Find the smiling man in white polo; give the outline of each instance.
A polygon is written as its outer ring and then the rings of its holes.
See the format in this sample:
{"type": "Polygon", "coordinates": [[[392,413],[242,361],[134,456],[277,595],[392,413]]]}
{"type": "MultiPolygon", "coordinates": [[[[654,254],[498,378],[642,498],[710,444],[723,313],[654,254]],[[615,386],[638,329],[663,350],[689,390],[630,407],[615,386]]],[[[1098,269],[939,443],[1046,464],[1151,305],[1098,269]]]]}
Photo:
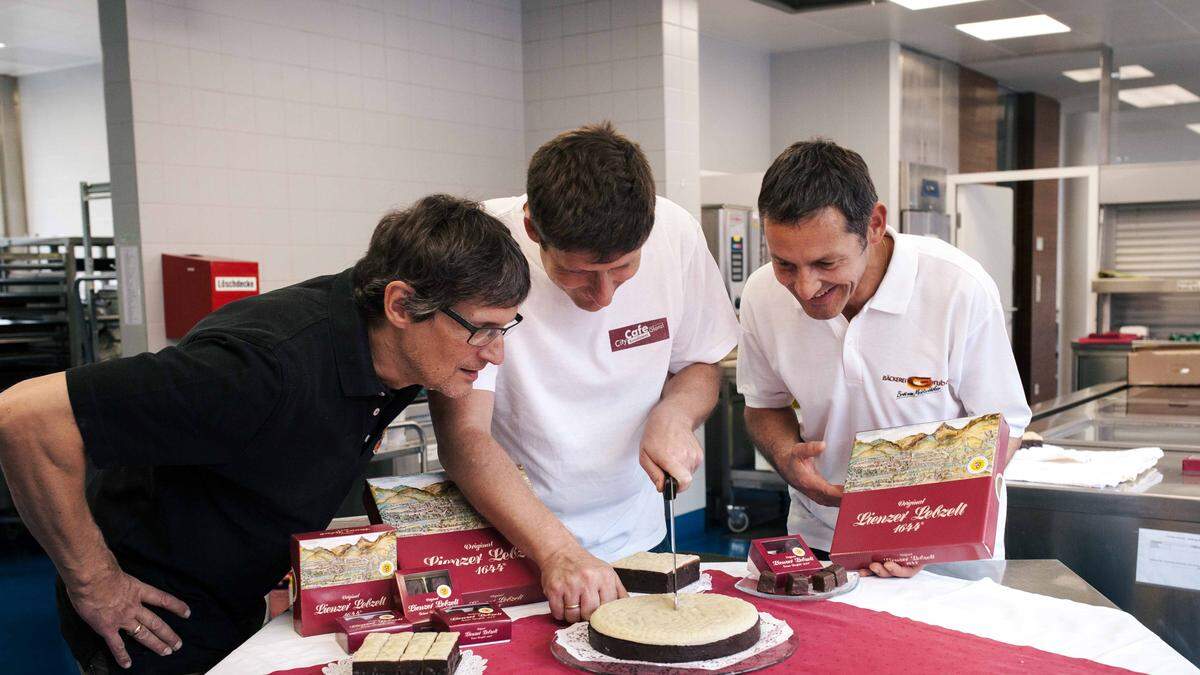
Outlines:
{"type": "MultiPolygon", "coordinates": [[[[1004,314],[996,284],[977,262],[942,240],[901,234],[887,227],[887,209],[877,198],[866,164],[858,154],[825,140],[794,143],[777,158],[764,176],[758,204],[772,261],[751,275],[743,292],[741,307],[742,336],[738,356],[738,390],[745,395],[747,428],[756,445],[791,487],[792,502],[787,531],[800,534],[815,549],[830,548],[850,452],[856,432],[1000,411],[1009,421],[1013,449],[1031,418],[1006,331],[1004,314]],[[803,429],[791,407],[797,402],[803,429]]],[[[915,570],[890,563],[872,563],[870,571],[881,576],[911,576],[915,570]]],[[[1002,559],[1005,501],[1003,497],[996,555],[1002,559]]]]}

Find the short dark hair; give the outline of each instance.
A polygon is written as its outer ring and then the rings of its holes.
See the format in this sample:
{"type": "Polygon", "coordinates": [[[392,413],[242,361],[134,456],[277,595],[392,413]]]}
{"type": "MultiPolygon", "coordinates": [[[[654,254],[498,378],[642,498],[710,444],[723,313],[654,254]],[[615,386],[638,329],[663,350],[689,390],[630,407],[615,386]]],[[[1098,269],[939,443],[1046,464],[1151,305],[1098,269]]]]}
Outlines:
{"type": "Polygon", "coordinates": [[[794,143],[776,158],[764,176],[759,195],[758,205],[761,219],[783,224],[790,224],[809,217],[827,207],[836,207],[847,220],[847,229],[865,241],[870,218],[878,198],[866,164],[860,155],[829,140],[819,139],[794,143]]]}
{"type": "Polygon", "coordinates": [[[565,251],[594,253],[597,261],[607,261],[637,249],[645,243],[653,227],[655,208],[655,191],[653,175],[648,162],[638,145],[616,131],[608,121],[564,132],[541,146],[531,158],[527,179],[529,215],[543,245],[565,251]]]}
{"type": "Polygon", "coordinates": [[[405,308],[416,321],[423,321],[439,311],[468,300],[495,307],[514,307],[524,300],[530,289],[529,269],[525,257],[506,226],[485,211],[478,203],[444,194],[433,194],[420,199],[406,209],[389,212],[379,222],[371,238],[367,252],[353,267],[354,298],[368,319],[383,316],[384,291],[389,283],[399,280],[408,283],[414,291],[405,302],[405,308]]]}

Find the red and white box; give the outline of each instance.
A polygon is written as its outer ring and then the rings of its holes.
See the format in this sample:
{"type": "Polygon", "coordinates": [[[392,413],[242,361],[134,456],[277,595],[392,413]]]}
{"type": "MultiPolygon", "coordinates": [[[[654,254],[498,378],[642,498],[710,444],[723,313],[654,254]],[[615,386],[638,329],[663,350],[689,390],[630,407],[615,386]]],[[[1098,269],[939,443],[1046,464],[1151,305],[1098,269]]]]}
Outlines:
{"type": "Polygon", "coordinates": [[[537,566],[484,520],[442,471],[408,476],[368,479],[364,500],[370,520],[395,527],[398,545],[398,571],[396,575],[396,588],[406,619],[415,624],[429,621],[435,609],[488,603],[502,607],[544,600],[537,566]]]}
{"type": "Polygon", "coordinates": [[[198,255],[161,254],[163,284],[165,335],[171,339],[181,339],[198,321],[217,309],[236,300],[259,294],[259,266],[257,262],[198,255]]]}
{"type": "Polygon", "coordinates": [[[503,609],[491,604],[478,605],[464,605],[436,610],[433,616],[433,623],[436,630],[444,632],[460,632],[459,644],[463,646],[493,644],[511,641],[512,620],[503,609]]]}
{"type": "Polygon", "coordinates": [[[293,626],[302,637],[339,631],[338,619],[347,615],[395,609],[392,597],[396,567],[396,536],[392,526],[372,525],[292,535],[291,554],[293,581],[293,626]]]}
{"type": "Polygon", "coordinates": [[[789,535],[777,537],[765,538],[752,540],[749,552],[749,560],[755,571],[760,573],[765,570],[780,575],[789,573],[815,571],[823,569],[823,565],[815,557],[811,550],[799,535],[789,535]]]}
{"type": "Polygon", "coordinates": [[[831,560],[849,569],[861,569],[873,562],[893,561],[910,566],[921,564],[990,558],[993,554],[1003,481],[999,477],[1007,460],[1008,426],[1000,413],[858,433],[853,448],[830,553],[831,560]]]}
{"type": "Polygon", "coordinates": [[[1200,475],[1200,455],[1191,455],[1182,459],[1181,464],[1182,473],[1189,475],[1200,475]]]}
{"type": "Polygon", "coordinates": [[[367,635],[377,632],[386,633],[396,633],[412,631],[414,627],[405,620],[401,613],[393,610],[382,611],[342,616],[337,619],[338,628],[336,639],[339,645],[349,654],[353,654],[361,645],[367,635]]]}

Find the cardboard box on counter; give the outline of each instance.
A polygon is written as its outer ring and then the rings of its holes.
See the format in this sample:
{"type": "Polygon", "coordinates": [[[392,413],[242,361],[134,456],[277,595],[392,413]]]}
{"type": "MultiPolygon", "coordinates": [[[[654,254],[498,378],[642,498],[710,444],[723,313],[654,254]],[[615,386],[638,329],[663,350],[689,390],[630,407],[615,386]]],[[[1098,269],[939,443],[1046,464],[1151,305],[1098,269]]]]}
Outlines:
{"type": "Polygon", "coordinates": [[[543,600],[538,568],[480,516],[443,471],[409,476],[368,479],[364,500],[371,521],[394,526],[398,543],[398,569],[395,589],[406,618],[414,624],[428,622],[435,610],[460,605],[490,603],[501,607],[543,600]]]}
{"type": "Polygon", "coordinates": [[[336,635],[337,643],[349,654],[353,654],[361,645],[366,636],[374,632],[389,633],[396,633],[414,630],[413,626],[403,618],[402,614],[394,610],[387,610],[342,616],[337,619],[338,629],[336,635]]]}
{"type": "Polygon", "coordinates": [[[347,615],[395,608],[392,598],[393,579],[396,569],[396,537],[393,527],[382,525],[365,526],[292,535],[291,552],[293,583],[293,625],[298,634],[308,636],[338,631],[337,619],[347,615]]]}
{"type": "Polygon", "coordinates": [[[997,480],[1007,458],[1008,427],[1002,415],[996,414],[858,433],[853,447],[830,555],[831,559],[849,569],[862,569],[872,562],[894,561],[906,565],[990,558],[993,554],[1003,481],[997,480]]]}
{"type": "Polygon", "coordinates": [[[1130,385],[1200,385],[1200,349],[1193,344],[1182,343],[1179,347],[1160,346],[1152,348],[1136,348],[1129,354],[1127,380],[1130,385]]]}
{"type": "Polygon", "coordinates": [[[466,646],[501,643],[511,641],[512,620],[504,610],[491,604],[465,605],[437,610],[433,615],[434,630],[460,633],[460,645],[466,646]]]}
{"type": "Polygon", "coordinates": [[[796,572],[814,571],[822,569],[822,564],[815,557],[807,545],[799,535],[790,535],[786,536],[766,538],[752,540],[749,552],[749,561],[758,572],[769,571],[775,574],[784,574],[796,572]]]}

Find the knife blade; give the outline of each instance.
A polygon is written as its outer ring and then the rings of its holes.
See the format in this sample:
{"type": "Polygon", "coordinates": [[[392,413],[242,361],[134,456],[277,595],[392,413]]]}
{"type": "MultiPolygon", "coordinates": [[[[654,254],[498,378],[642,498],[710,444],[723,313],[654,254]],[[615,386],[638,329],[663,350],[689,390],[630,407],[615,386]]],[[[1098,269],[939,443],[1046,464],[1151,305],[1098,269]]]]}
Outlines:
{"type": "Polygon", "coordinates": [[[672,559],[672,569],[671,578],[674,609],[678,610],[677,565],[677,555],[675,533],[674,502],[677,493],[678,485],[677,480],[668,475],[664,480],[663,495],[665,506],[665,514],[669,536],[672,559]]]}

